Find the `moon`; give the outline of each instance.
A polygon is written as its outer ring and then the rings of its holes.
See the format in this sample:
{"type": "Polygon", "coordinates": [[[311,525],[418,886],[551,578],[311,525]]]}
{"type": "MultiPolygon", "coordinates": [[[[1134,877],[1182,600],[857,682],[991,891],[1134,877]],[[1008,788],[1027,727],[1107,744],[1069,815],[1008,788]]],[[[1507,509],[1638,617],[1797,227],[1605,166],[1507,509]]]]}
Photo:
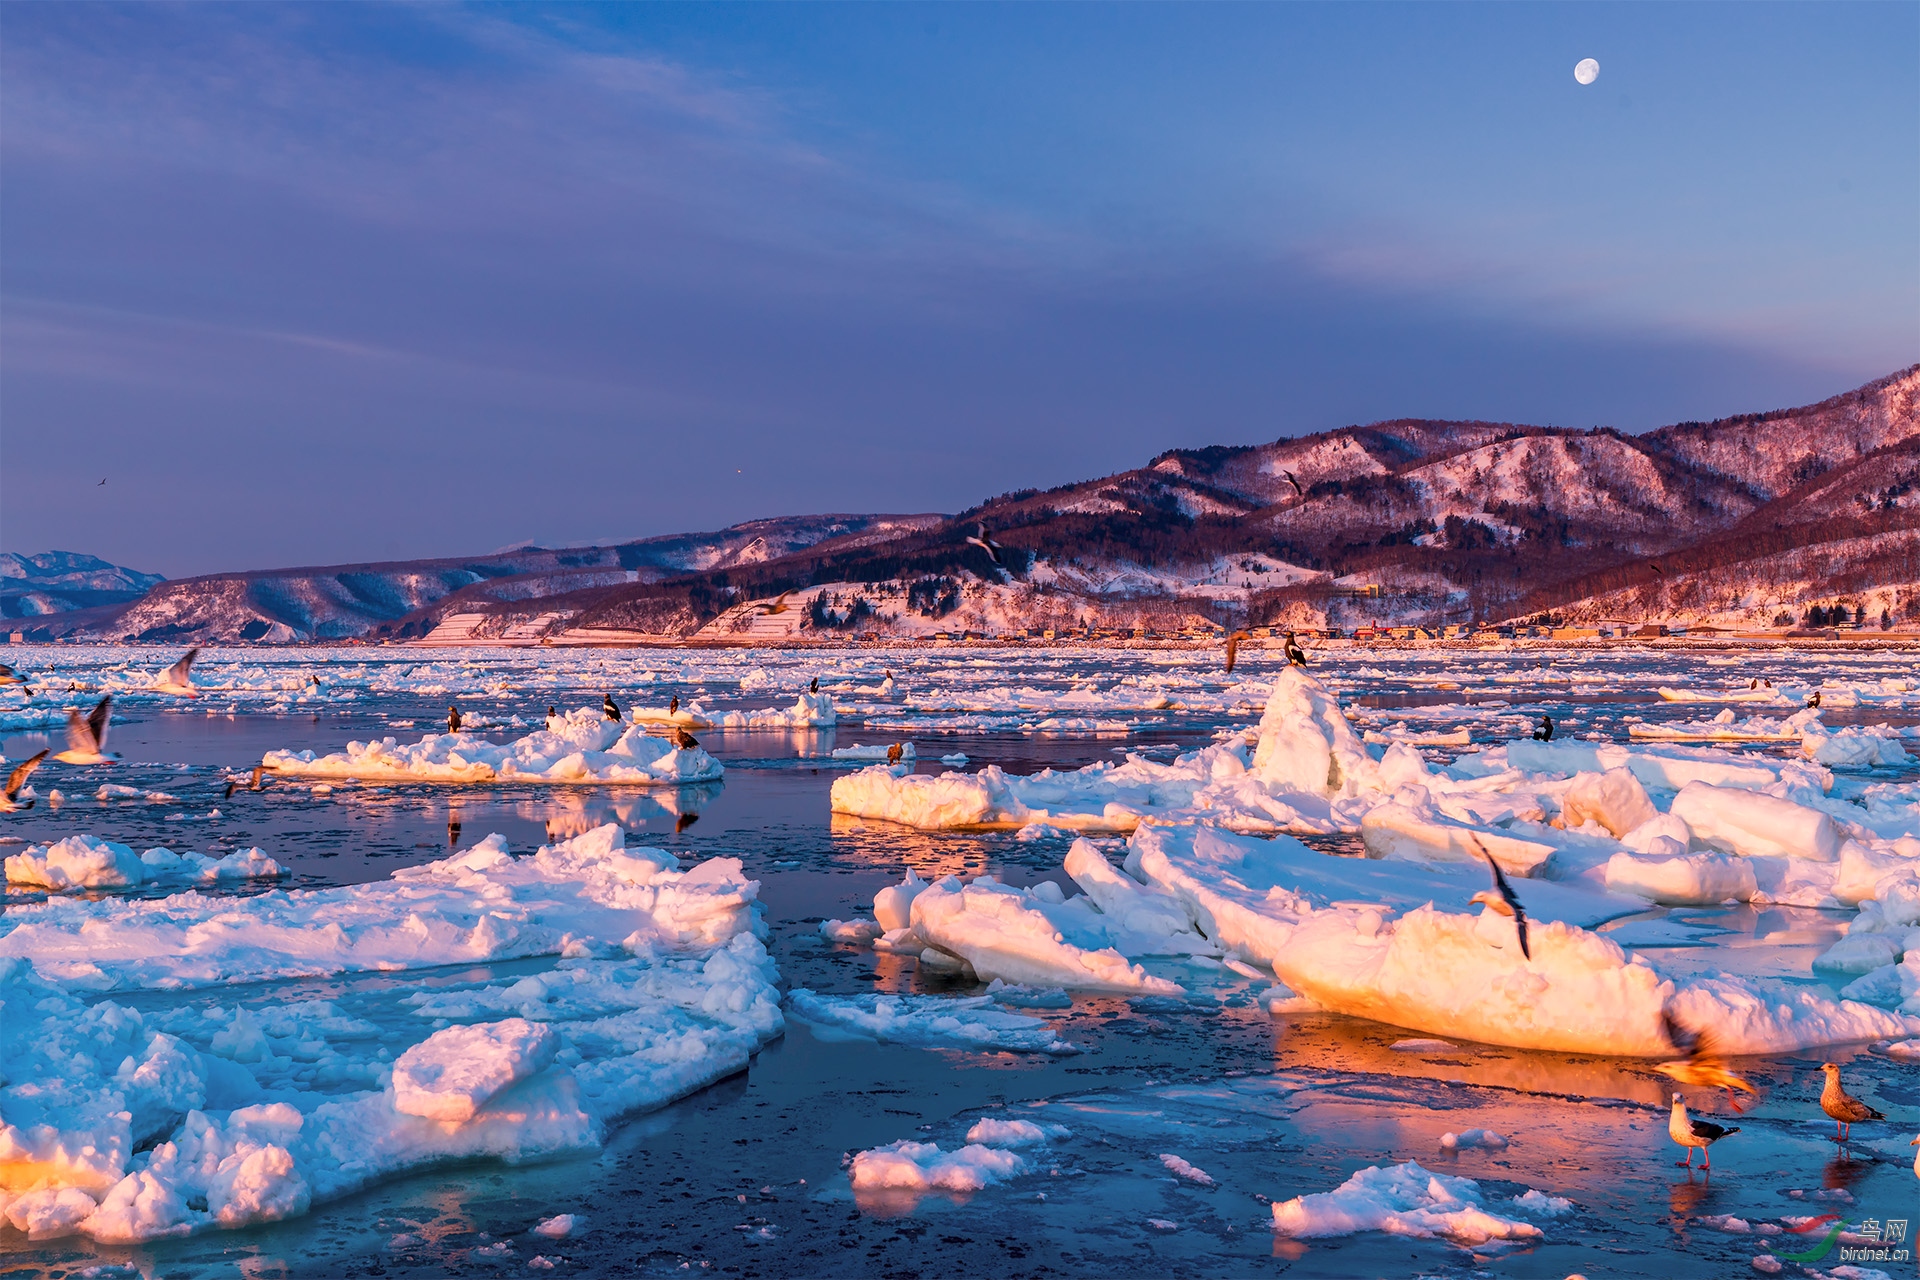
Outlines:
{"type": "Polygon", "coordinates": [[[1574,70],[1574,77],[1580,85],[1590,85],[1597,79],[1599,72],[1599,65],[1596,59],[1586,58],[1578,62],[1574,70]]]}

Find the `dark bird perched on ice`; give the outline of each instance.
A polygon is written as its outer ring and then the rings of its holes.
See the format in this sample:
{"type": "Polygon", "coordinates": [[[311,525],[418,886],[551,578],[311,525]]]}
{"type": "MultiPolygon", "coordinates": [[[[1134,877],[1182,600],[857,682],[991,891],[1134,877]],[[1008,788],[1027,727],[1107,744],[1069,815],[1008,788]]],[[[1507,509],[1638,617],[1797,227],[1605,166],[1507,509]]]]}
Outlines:
{"type": "Polygon", "coordinates": [[[621,709],[611,696],[609,692],[603,695],[603,712],[606,719],[617,722],[624,718],[621,709]]]}
{"type": "Polygon", "coordinates": [[[677,695],[673,695],[670,699],[668,710],[670,716],[676,715],[679,708],[679,700],[677,695]]]}
{"type": "Polygon", "coordinates": [[[976,534],[965,539],[966,543],[981,548],[996,566],[1001,566],[1002,562],[999,553],[1004,548],[991,537],[984,524],[976,523],[976,534]]]}
{"type": "Polygon", "coordinates": [[[1741,1130],[1736,1127],[1725,1127],[1709,1121],[1693,1119],[1688,1116],[1682,1096],[1675,1092],[1668,1133],[1675,1142],[1688,1148],[1687,1160],[1675,1165],[1691,1168],[1692,1150],[1702,1150],[1706,1169],[1710,1169],[1710,1144],[1741,1130]]]}
{"type": "Polygon", "coordinates": [[[35,690],[28,686],[25,678],[19,675],[8,665],[0,664],[0,687],[15,685],[20,685],[28,695],[32,695],[35,690]]]}
{"type": "Polygon", "coordinates": [[[819,684],[817,676],[810,681],[809,692],[815,694],[819,693],[819,684]]]}
{"type": "Polygon", "coordinates": [[[1281,473],[1294,490],[1297,496],[1304,496],[1304,491],[1297,478],[1292,472],[1283,469],[1281,473]]]}
{"type": "Polygon", "coordinates": [[[1737,1113],[1742,1110],[1735,1095],[1735,1089],[1754,1096],[1757,1092],[1746,1079],[1727,1068],[1712,1033],[1707,1030],[1694,1030],[1675,1017],[1669,1009],[1663,1008],[1661,1015],[1662,1030],[1666,1038],[1683,1057],[1675,1061],[1657,1064],[1655,1070],[1681,1083],[1704,1087],[1716,1087],[1726,1090],[1729,1103],[1737,1113]]]}
{"type": "Polygon", "coordinates": [[[1750,681],[1750,690],[1757,689],[1759,686],[1758,678],[1752,678],[1750,681]]]}
{"type": "Polygon", "coordinates": [[[1856,1122],[1885,1120],[1884,1115],[1846,1092],[1842,1085],[1839,1065],[1829,1062],[1821,1065],[1825,1076],[1825,1084],[1821,1098],[1821,1105],[1824,1112],[1836,1121],[1837,1140],[1844,1141],[1850,1138],[1851,1125],[1856,1122]]]}
{"type": "Polygon", "coordinates": [[[1532,739],[1545,742],[1552,741],[1554,734],[1554,724],[1549,715],[1543,714],[1540,727],[1533,732],[1532,739]]]}
{"type": "Polygon", "coordinates": [[[1477,892],[1470,901],[1485,905],[1498,914],[1514,919],[1517,939],[1524,958],[1531,960],[1527,918],[1523,907],[1497,863],[1482,845],[1481,851],[1492,872],[1494,889],[1477,892]]]}
{"type": "Polygon", "coordinates": [[[120,757],[104,750],[104,742],[110,723],[111,695],[102,698],[92,711],[83,719],[77,709],[69,710],[67,727],[68,749],[56,755],[55,759],[71,764],[84,765],[117,761],[120,757]]]}
{"type": "Polygon", "coordinates": [[[556,718],[558,714],[555,706],[550,704],[547,710],[547,715],[548,719],[556,718]]]}
{"type": "Polygon", "coordinates": [[[1248,633],[1243,630],[1237,630],[1228,635],[1226,640],[1225,673],[1231,675],[1236,664],[1238,647],[1240,641],[1248,638],[1248,633]]]}
{"type": "Polygon", "coordinates": [[[763,615],[772,615],[786,612],[788,608],[785,602],[791,592],[783,592],[770,604],[764,604],[755,606],[763,615]]]}
{"type": "Polygon", "coordinates": [[[1294,632],[1288,631],[1285,638],[1285,652],[1290,664],[1304,667],[1308,664],[1306,656],[1298,643],[1294,632]]]}
{"type": "Polygon", "coordinates": [[[672,733],[672,740],[678,750],[690,750],[699,747],[698,740],[683,728],[675,727],[672,733]]]}
{"type": "Polygon", "coordinates": [[[1817,689],[1807,701],[1806,706],[1811,709],[1818,709],[1821,705],[1821,694],[1817,689]]]}
{"type": "Polygon", "coordinates": [[[889,746],[887,753],[887,761],[890,766],[899,763],[903,755],[903,749],[901,744],[896,743],[889,746]]]}
{"type": "Polygon", "coordinates": [[[49,753],[49,749],[42,750],[16,767],[7,778],[3,794],[0,798],[0,812],[12,812],[32,808],[36,801],[28,800],[23,804],[18,802],[18,795],[31,775],[49,753]]]}
{"type": "Polygon", "coordinates": [[[447,720],[448,734],[456,734],[460,732],[462,723],[462,717],[458,710],[456,705],[450,705],[447,720]]]}

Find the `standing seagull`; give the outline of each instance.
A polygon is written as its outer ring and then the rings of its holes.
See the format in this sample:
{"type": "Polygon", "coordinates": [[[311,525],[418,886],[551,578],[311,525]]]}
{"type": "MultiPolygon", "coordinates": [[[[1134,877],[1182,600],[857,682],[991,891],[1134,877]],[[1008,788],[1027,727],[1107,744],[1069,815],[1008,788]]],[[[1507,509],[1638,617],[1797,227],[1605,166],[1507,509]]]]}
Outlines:
{"type": "Polygon", "coordinates": [[[1470,901],[1484,905],[1498,914],[1510,917],[1514,920],[1517,939],[1524,958],[1531,961],[1527,918],[1523,907],[1497,863],[1482,846],[1481,851],[1491,870],[1494,882],[1494,889],[1477,892],[1470,901]]]}
{"type": "Polygon", "coordinates": [[[1738,1114],[1742,1109],[1733,1091],[1739,1090],[1753,1096],[1757,1092],[1748,1081],[1725,1066],[1712,1033],[1706,1030],[1695,1031],[1674,1017],[1670,1010],[1663,1008],[1661,1015],[1662,1028],[1666,1039],[1683,1055],[1679,1060],[1655,1065],[1655,1070],[1681,1083],[1726,1089],[1729,1103],[1738,1114]]]}
{"type": "Polygon", "coordinates": [[[1836,1121],[1837,1140],[1844,1142],[1850,1138],[1851,1125],[1855,1122],[1884,1120],[1884,1115],[1848,1094],[1842,1087],[1839,1065],[1829,1062],[1821,1065],[1825,1076],[1825,1084],[1821,1098],[1821,1105],[1824,1112],[1836,1121]]]}
{"type": "Polygon", "coordinates": [[[43,749],[34,756],[24,761],[11,772],[6,781],[4,795],[0,797],[0,812],[11,812],[32,808],[36,801],[28,800],[24,804],[18,803],[17,798],[28,778],[48,754],[48,749],[43,749]]]}
{"type": "Polygon", "coordinates": [[[623,718],[621,708],[612,698],[609,692],[603,695],[603,713],[607,720],[618,722],[623,718]]]}
{"type": "Polygon", "coordinates": [[[1003,547],[992,538],[984,524],[976,523],[976,534],[965,539],[966,543],[981,548],[996,566],[1004,567],[999,554],[1003,547]]]}
{"type": "Polygon", "coordinates": [[[67,727],[68,749],[53,757],[66,763],[80,765],[105,763],[120,760],[118,755],[104,751],[104,740],[109,727],[112,695],[102,698],[92,711],[83,719],[77,709],[69,709],[67,727]]]}
{"type": "Polygon", "coordinates": [[[1554,734],[1554,724],[1549,715],[1543,714],[1540,727],[1533,732],[1532,739],[1537,741],[1550,742],[1554,734]]]}
{"type": "Polygon", "coordinates": [[[1674,1093],[1669,1132],[1675,1142],[1688,1148],[1687,1161],[1675,1163],[1691,1169],[1691,1156],[1694,1149],[1702,1149],[1705,1168],[1710,1169],[1710,1145],[1722,1138],[1740,1131],[1738,1127],[1729,1128],[1709,1121],[1692,1119],[1688,1116],[1681,1093],[1674,1093]]]}
{"type": "Polygon", "coordinates": [[[447,720],[449,734],[457,734],[461,731],[462,719],[456,705],[450,705],[447,720]]]}
{"type": "Polygon", "coordinates": [[[1231,675],[1236,664],[1239,641],[1249,638],[1248,633],[1243,630],[1237,630],[1228,635],[1226,642],[1225,673],[1231,675]]]}
{"type": "Polygon", "coordinates": [[[1285,644],[1285,652],[1290,664],[1305,667],[1307,663],[1306,656],[1298,643],[1294,632],[1290,631],[1286,633],[1285,644]]]}
{"type": "Polygon", "coordinates": [[[197,690],[190,679],[190,671],[199,651],[198,646],[189,649],[183,657],[165,671],[151,687],[152,691],[174,694],[185,697],[197,697],[197,690]]]}

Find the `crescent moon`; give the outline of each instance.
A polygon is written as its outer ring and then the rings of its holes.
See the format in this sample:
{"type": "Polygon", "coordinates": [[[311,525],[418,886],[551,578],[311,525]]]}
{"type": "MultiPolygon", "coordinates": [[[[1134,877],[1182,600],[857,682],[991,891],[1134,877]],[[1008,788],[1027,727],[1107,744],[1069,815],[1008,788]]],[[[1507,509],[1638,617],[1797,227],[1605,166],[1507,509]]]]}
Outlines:
{"type": "Polygon", "coordinates": [[[1574,76],[1577,82],[1582,85],[1590,85],[1597,79],[1599,72],[1599,65],[1596,59],[1586,58],[1578,62],[1574,70],[1574,76]]]}

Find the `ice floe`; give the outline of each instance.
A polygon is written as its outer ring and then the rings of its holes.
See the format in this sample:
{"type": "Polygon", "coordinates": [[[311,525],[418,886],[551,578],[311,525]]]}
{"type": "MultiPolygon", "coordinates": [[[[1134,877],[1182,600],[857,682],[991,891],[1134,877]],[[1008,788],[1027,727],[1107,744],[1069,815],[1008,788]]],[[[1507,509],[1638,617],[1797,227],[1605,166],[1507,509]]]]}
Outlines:
{"type": "Polygon", "coordinates": [[[79,889],[132,888],[150,884],[281,878],[287,874],[283,867],[256,847],[215,858],[190,851],[178,854],[161,846],[137,854],[128,846],[85,834],[72,836],[45,846],[32,846],[5,859],[5,876],[7,884],[46,889],[56,892],[79,889]]]}
{"type": "Polygon", "coordinates": [[[1518,1199],[1490,1204],[1475,1180],[1430,1172],[1412,1160],[1397,1165],[1362,1169],[1333,1191],[1303,1195],[1271,1205],[1275,1231],[1298,1238],[1319,1238],[1374,1231],[1419,1238],[1444,1238],[1460,1244],[1477,1245],[1492,1241],[1532,1241],[1545,1234],[1529,1217],[1552,1216],[1554,1202],[1536,1192],[1534,1202],[1518,1199]],[[1516,1215],[1506,1217],[1494,1207],[1516,1215]]]}
{"type": "Polygon", "coordinates": [[[822,995],[802,987],[788,992],[788,1008],[793,1015],[816,1026],[879,1041],[932,1047],[1056,1054],[1081,1053],[1081,1048],[1063,1039],[1044,1020],[1000,1009],[991,996],[961,997],[867,994],[854,996],[822,995]]]}

